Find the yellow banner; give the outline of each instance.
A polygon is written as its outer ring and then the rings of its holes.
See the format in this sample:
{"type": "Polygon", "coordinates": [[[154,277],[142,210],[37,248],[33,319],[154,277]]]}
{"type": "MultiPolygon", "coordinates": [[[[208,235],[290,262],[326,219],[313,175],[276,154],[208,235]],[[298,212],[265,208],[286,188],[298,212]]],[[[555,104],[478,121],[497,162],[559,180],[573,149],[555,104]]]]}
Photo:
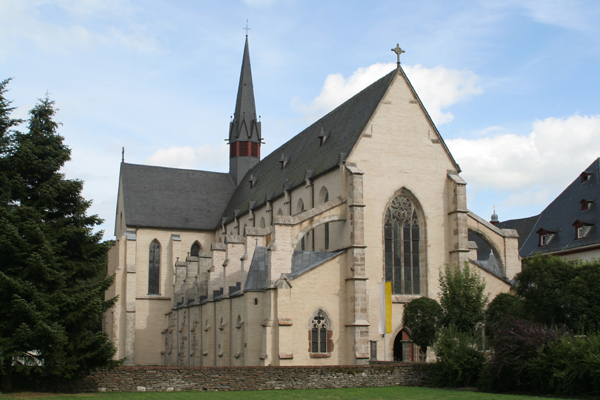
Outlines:
{"type": "Polygon", "coordinates": [[[386,333],[392,333],[392,282],[385,282],[385,301],[386,323],[386,333]]]}

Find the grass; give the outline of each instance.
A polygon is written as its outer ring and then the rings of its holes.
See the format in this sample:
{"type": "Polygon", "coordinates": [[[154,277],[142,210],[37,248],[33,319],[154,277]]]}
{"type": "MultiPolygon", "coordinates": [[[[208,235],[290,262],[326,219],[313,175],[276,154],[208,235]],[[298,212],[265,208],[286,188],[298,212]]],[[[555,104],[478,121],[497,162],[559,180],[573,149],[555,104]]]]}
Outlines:
{"type": "Polygon", "coordinates": [[[218,392],[137,392],[70,394],[33,393],[25,392],[0,395],[0,399],[34,399],[39,398],[57,400],[72,400],[76,399],[99,400],[197,400],[254,400],[271,399],[294,400],[299,399],[322,400],[356,400],[360,399],[379,400],[482,400],[523,400],[542,399],[542,397],[493,394],[468,391],[396,386],[389,387],[332,389],[302,390],[241,391],[218,392]]]}

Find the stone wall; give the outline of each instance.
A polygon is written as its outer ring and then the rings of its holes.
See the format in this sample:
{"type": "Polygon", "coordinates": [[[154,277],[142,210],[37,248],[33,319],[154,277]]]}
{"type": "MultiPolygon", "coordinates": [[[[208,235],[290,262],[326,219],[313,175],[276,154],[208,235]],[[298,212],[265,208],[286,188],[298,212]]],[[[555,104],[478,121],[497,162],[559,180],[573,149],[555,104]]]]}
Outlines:
{"type": "Polygon", "coordinates": [[[127,366],[108,371],[99,371],[83,379],[54,387],[53,391],[67,392],[128,391],[225,391],[252,390],[303,389],[362,387],[391,386],[395,385],[416,386],[431,386],[431,381],[428,371],[428,364],[412,363],[402,364],[351,366],[236,367],[141,367],[127,366]]]}

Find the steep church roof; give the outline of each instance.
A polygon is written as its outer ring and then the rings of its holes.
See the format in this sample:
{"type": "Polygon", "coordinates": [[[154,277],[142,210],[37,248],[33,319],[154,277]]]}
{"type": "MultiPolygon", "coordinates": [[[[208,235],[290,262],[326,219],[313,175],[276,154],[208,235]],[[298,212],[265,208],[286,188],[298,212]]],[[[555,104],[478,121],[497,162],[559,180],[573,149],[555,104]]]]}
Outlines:
{"type": "Polygon", "coordinates": [[[600,158],[598,158],[551,203],[544,210],[540,215],[529,219],[506,221],[497,226],[504,228],[514,228],[509,224],[514,221],[528,223],[535,219],[535,223],[531,228],[527,238],[520,249],[520,256],[529,257],[539,252],[544,253],[556,253],[581,250],[585,248],[600,245],[600,158]],[[577,226],[584,227],[584,236],[577,239],[577,226]],[[546,234],[547,243],[543,245],[540,241],[541,234],[546,234]]]}
{"type": "Polygon", "coordinates": [[[208,230],[212,230],[219,225],[222,213],[235,188],[232,178],[228,173],[222,173],[131,164],[121,163],[120,178],[124,203],[124,212],[126,225],[130,227],[145,227],[208,230]]]}
{"type": "Polygon", "coordinates": [[[249,202],[255,202],[255,208],[265,204],[267,197],[276,198],[284,193],[284,188],[290,190],[305,183],[305,177],[308,170],[315,177],[338,166],[340,159],[344,159],[354,146],[398,71],[395,69],[317,121],[274,151],[254,166],[237,188],[223,215],[229,221],[233,218],[234,210],[239,210],[241,215],[248,211],[249,202]],[[322,146],[320,135],[327,136],[322,146]],[[254,180],[252,187],[249,182],[251,175],[254,180]]]}

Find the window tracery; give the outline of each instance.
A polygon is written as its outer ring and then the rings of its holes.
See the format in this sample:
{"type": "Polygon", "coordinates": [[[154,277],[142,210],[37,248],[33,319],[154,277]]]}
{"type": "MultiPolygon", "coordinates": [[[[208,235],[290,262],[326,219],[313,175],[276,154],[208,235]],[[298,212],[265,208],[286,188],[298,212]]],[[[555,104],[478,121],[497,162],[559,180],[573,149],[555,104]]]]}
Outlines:
{"type": "Polygon", "coordinates": [[[403,194],[399,194],[392,201],[385,214],[384,238],[385,244],[385,280],[392,283],[392,293],[397,294],[420,294],[421,269],[420,264],[420,228],[419,219],[415,205],[411,199],[403,194]]]}
{"type": "Polygon", "coordinates": [[[327,339],[328,319],[326,315],[320,310],[312,319],[311,340],[311,353],[327,353],[327,339]]]}

